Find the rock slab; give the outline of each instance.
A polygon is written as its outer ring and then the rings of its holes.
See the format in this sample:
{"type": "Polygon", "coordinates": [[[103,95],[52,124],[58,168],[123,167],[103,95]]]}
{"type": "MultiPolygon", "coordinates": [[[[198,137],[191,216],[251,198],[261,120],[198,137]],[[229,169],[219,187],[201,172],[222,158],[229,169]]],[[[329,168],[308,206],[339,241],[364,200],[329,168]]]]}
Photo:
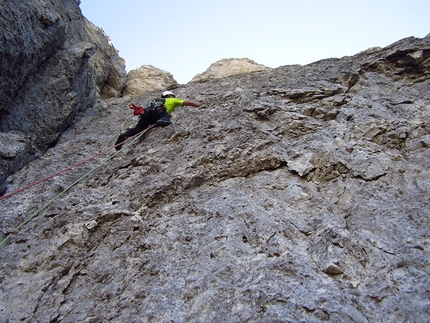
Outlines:
{"type": "MultiPolygon", "coordinates": [[[[185,107],[175,109],[170,127],[154,129],[108,160],[103,156],[1,202],[1,239],[30,217],[36,215],[0,248],[0,311],[5,322],[430,322],[429,288],[430,260],[430,173],[429,169],[430,101],[430,38],[407,38],[385,48],[368,50],[351,57],[324,60],[304,66],[287,66],[187,84],[174,90],[177,96],[203,103],[203,108],[185,107]],[[58,196],[56,200],[40,213],[40,208],[58,196]],[[70,187],[79,178],[91,171],[90,175],[70,187]]],[[[130,102],[142,105],[160,92],[150,92],[133,98],[109,99],[102,115],[93,108],[77,113],[77,121],[63,133],[55,147],[8,179],[6,191],[11,192],[112,146],[118,134],[137,121],[127,108],[130,102]]]]}

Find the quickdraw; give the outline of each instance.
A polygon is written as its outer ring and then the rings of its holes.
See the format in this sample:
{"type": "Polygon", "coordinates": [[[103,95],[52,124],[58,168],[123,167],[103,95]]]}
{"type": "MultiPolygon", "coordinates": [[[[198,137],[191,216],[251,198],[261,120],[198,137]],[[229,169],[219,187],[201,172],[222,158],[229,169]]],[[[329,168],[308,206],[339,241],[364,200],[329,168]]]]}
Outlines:
{"type": "Polygon", "coordinates": [[[136,106],[136,105],[132,103],[130,104],[129,105],[130,109],[133,109],[134,110],[133,114],[136,115],[143,115],[145,114],[145,110],[144,108],[140,106],[136,106]]]}

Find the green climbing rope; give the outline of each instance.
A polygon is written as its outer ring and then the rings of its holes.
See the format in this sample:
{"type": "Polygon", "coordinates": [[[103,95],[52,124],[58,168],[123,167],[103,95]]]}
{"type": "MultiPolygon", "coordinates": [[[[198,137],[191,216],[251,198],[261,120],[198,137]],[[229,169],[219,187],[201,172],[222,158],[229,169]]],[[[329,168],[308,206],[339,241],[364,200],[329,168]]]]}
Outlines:
{"type": "Polygon", "coordinates": [[[74,182],[67,187],[61,192],[49,201],[38,210],[21,223],[10,233],[0,242],[0,247],[4,245],[11,236],[15,234],[25,225],[29,222],[35,217],[46,209],[54,202],[71,188],[88,176],[107,162],[113,158],[118,154],[126,147],[130,146],[136,141],[150,129],[156,125],[152,125],[143,131],[121,149],[105,159],[95,167],[79,178],[74,182]]]}

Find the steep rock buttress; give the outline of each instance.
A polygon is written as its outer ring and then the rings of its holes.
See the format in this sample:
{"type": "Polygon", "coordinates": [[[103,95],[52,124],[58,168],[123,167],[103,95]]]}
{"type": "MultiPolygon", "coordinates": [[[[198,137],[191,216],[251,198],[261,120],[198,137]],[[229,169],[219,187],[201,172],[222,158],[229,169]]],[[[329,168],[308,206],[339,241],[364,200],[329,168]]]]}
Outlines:
{"type": "MultiPolygon", "coordinates": [[[[153,129],[142,139],[125,148],[86,178],[75,185],[13,235],[1,249],[0,311],[9,322],[77,322],[88,321],[147,322],[165,321],[186,322],[425,322],[430,320],[428,293],[430,268],[429,260],[430,124],[429,39],[408,38],[382,49],[369,50],[350,57],[323,60],[306,66],[288,66],[188,84],[174,90],[176,95],[202,103],[202,108],[185,107],[175,110],[170,127],[153,129]]],[[[129,99],[110,99],[102,114],[95,108],[80,112],[76,123],[64,132],[55,147],[8,179],[7,188],[10,192],[112,146],[118,134],[136,122],[128,108],[129,99]]],[[[3,238],[85,173],[104,161],[107,156],[100,156],[90,162],[1,202],[3,238]]],[[[134,98],[133,103],[142,104],[160,93],[154,92],[134,98]]]]}

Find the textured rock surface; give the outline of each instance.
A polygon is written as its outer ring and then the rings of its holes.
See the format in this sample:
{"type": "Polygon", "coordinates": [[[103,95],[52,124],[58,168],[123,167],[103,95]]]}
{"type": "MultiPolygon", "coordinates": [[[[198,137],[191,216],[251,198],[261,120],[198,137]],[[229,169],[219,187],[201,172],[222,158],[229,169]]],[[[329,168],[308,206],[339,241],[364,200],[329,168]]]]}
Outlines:
{"type": "Polygon", "coordinates": [[[137,69],[130,71],[127,75],[127,81],[123,93],[124,96],[133,97],[140,95],[147,92],[151,92],[151,91],[168,89],[177,87],[178,83],[174,79],[171,73],[162,70],[150,65],[144,65],[137,69]]]}
{"type": "Polygon", "coordinates": [[[96,87],[96,97],[104,99],[121,96],[124,87],[126,83],[127,77],[125,67],[125,61],[119,56],[118,52],[111,43],[109,36],[105,34],[103,30],[93,24],[85,19],[85,29],[86,35],[91,43],[96,44],[97,50],[90,60],[89,64],[92,69],[90,72],[93,76],[96,87]]]}
{"type": "MultiPolygon", "coordinates": [[[[80,1],[62,0],[49,1],[37,0],[31,1],[11,0],[3,3],[0,12],[0,68],[2,75],[0,79],[0,128],[1,136],[7,140],[8,150],[0,150],[0,186],[7,176],[39,156],[49,147],[54,145],[60,135],[71,123],[79,110],[85,110],[101,92],[102,99],[120,94],[125,81],[124,61],[118,57],[117,51],[111,46],[102,31],[87,21],[82,15],[78,5],[80,1]]],[[[7,143],[2,141],[0,149],[7,143]]]]}
{"type": "MultiPolygon", "coordinates": [[[[177,96],[203,102],[204,108],[183,107],[175,110],[171,127],[152,129],[145,139],[126,148],[60,196],[40,213],[45,204],[106,158],[102,156],[50,180],[0,202],[2,239],[28,217],[34,217],[0,249],[0,311],[5,322],[403,322],[430,322],[429,280],[430,174],[430,96],[429,67],[430,39],[408,38],[383,49],[368,50],[353,57],[323,60],[306,66],[286,66],[271,70],[191,83],[175,90],[177,96]]],[[[136,122],[127,107],[128,99],[109,99],[102,115],[95,108],[80,112],[77,120],[45,155],[8,179],[8,193],[66,167],[111,146],[119,133],[136,122]]],[[[134,98],[134,103],[142,104],[159,93],[155,92],[134,98]]]]}
{"type": "Polygon", "coordinates": [[[229,59],[223,59],[211,64],[209,68],[204,72],[193,77],[191,82],[195,82],[202,81],[206,79],[219,78],[224,78],[229,76],[252,72],[257,71],[269,70],[271,69],[263,65],[257,63],[249,59],[245,58],[237,59],[239,58],[231,58],[229,59]]]}

